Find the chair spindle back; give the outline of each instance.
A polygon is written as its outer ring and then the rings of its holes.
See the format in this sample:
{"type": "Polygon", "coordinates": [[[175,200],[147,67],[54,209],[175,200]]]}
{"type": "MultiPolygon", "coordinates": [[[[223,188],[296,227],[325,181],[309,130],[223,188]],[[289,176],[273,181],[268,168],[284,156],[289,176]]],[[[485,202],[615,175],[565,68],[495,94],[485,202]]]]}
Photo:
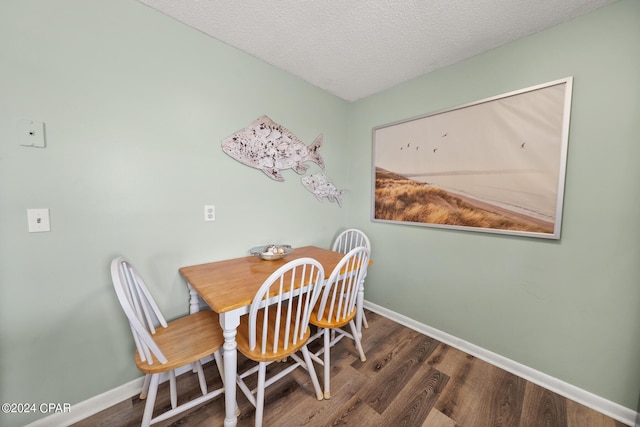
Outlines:
{"type": "Polygon", "coordinates": [[[167,359],[154,341],[152,336],[159,325],[166,328],[167,323],[160,310],[137,270],[129,261],[122,257],[118,257],[111,262],[111,275],[116,294],[124,312],[128,319],[140,359],[153,365],[154,356],[161,363],[166,363],[167,359]]]}
{"type": "Polygon", "coordinates": [[[371,250],[371,246],[370,241],[368,237],[365,233],[360,230],[352,228],[353,229],[348,229],[339,234],[334,243],[331,250],[338,252],[346,254],[351,250],[357,247],[363,246],[371,250]]]}
{"type": "Polygon", "coordinates": [[[346,254],[334,269],[329,278],[325,283],[319,302],[318,313],[318,320],[323,320],[325,315],[328,321],[340,322],[355,314],[359,286],[366,274],[369,262],[370,250],[364,246],[360,246],[352,249],[346,254]]]}
{"type": "Polygon", "coordinates": [[[306,336],[311,311],[317,300],[324,278],[324,271],[322,265],[317,261],[311,258],[301,258],[289,262],[278,269],[267,278],[256,294],[250,307],[249,316],[249,345],[252,350],[259,344],[261,354],[276,353],[281,350],[286,350],[291,346],[296,344],[306,336]],[[269,317],[275,316],[275,320],[269,317]]]}

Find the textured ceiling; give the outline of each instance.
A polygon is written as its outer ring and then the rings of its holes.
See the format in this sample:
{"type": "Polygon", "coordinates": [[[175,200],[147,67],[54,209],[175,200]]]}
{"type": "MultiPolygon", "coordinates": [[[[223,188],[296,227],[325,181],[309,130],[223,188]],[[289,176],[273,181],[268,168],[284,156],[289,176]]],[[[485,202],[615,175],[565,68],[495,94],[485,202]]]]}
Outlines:
{"type": "Polygon", "coordinates": [[[195,29],[290,73],[343,99],[353,101],[486,51],[503,44],[545,29],[615,1],[609,0],[308,0],[138,0],[143,3],[195,29]]]}

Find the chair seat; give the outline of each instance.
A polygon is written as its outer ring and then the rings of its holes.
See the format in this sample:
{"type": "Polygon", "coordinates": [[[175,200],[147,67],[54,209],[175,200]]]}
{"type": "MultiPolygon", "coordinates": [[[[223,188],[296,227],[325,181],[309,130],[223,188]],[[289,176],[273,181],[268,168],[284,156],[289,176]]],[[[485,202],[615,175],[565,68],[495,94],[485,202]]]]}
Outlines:
{"type": "Polygon", "coordinates": [[[349,312],[346,316],[340,319],[340,321],[335,321],[335,314],[338,307],[334,307],[333,314],[333,319],[329,319],[329,311],[331,307],[328,303],[326,307],[320,321],[318,314],[318,304],[314,309],[311,315],[310,323],[318,327],[331,329],[332,328],[340,328],[348,324],[352,320],[354,319],[357,312],[357,307],[354,306],[354,309],[349,312]]]}
{"type": "MultiPolygon", "coordinates": [[[[257,336],[255,349],[251,350],[249,344],[249,315],[241,316],[240,324],[237,330],[237,334],[236,338],[238,350],[247,357],[257,362],[271,362],[280,360],[285,358],[301,349],[306,344],[310,336],[310,328],[307,326],[304,336],[295,344],[289,344],[288,348],[284,350],[284,336],[287,324],[285,321],[281,322],[280,327],[278,350],[275,352],[271,351],[274,343],[274,331],[272,322],[269,325],[269,330],[267,340],[267,352],[262,355],[262,338],[258,332],[257,336]]],[[[269,319],[274,319],[277,312],[277,306],[271,306],[269,309],[269,319]]],[[[260,328],[263,323],[264,311],[259,311],[256,323],[260,328]]],[[[295,323],[295,319],[292,317],[289,330],[294,331],[295,323]]],[[[283,307],[281,312],[284,317],[285,312],[283,307]]]]}
{"type": "Polygon", "coordinates": [[[141,360],[137,351],[135,359],[137,367],[143,372],[151,374],[165,372],[198,361],[220,349],[224,343],[224,338],[220,332],[219,319],[217,313],[210,311],[201,311],[169,322],[166,328],[158,327],[153,337],[160,349],[167,359],[167,363],[163,364],[154,358],[152,364],[141,360]]]}

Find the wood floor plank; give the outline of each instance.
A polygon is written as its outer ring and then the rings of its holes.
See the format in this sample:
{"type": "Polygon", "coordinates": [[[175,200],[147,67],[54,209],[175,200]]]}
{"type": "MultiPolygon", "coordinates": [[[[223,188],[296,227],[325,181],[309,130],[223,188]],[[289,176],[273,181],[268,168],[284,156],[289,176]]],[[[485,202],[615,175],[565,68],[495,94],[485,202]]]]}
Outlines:
{"type": "Polygon", "coordinates": [[[443,414],[439,411],[435,409],[432,409],[427,417],[423,423],[420,427],[460,427],[455,421],[443,414]]]}
{"type": "Polygon", "coordinates": [[[571,400],[566,400],[567,416],[567,426],[570,427],[594,426],[607,427],[621,427],[625,425],[618,421],[610,418],[603,414],[571,400]]]}
{"type": "MultiPolygon", "coordinates": [[[[367,362],[361,362],[358,358],[351,366],[372,377],[377,376],[380,371],[384,369],[387,365],[396,363],[398,359],[402,360],[405,354],[412,352],[417,343],[426,342],[425,338],[432,341],[434,349],[439,343],[435,340],[409,328],[403,327],[392,332],[386,340],[377,342],[375,346],[371,346],[366,352],[367,358],[367,362]]],[[[368,343],[369,337],[363,338],[363,346],[368,343]]]]}
{"type": "Polygon", "coordinates": [[[387,353],[394,348],[400,346],[412,337],[418,337],[420,334],[395,322],[390,322],[382,316],[372,313],[371,319],[368,319],[370,328],[362,328],[362,334],[361,341],[363,349],[366,355],[372,353],[387,353]]]}
{"type": "Polygon", "coordinates": [[[362,398],[357,395],[355,395],[340,407],[335,410],[335,413],[326,412],[326,424],[317,424],[317,427],[334,426],[373,426],[384,427],[380,420],[381,416],[374,410],[364,402],[362,398]]]}
{"type": "MultiPolygon", "coordinates": [[[[332,377],[333,384],[332,389],[332,398],[320,401],[316,400],[314,404],[310,404],[310,398],[301,398],[300,393],[291,394],[286,400],[280,400],[277,404],[265,409],[265,425],[277,425],[291,416],[291,414],[296,414],[295,419],[300,426],[320,426],[327,425],[327,414],[336,414],[345,403],[356,395],[366,381],[365,377],[358,375],[358,372],[350,368],[346,368],[340,370],[336,376],[332,377]]],[[[321,386],[323,384],[322,379],[321,370],[317,369],[321,386]]],[[[300,372],[295,372],[296,376],[301,375],[309,375],[304,371],[297,370],[300,372]]],[[[307,386],[311,387],[311,383],[307,386]]]]}
{"type": "Polygon", "coordinates": [[[525,391],[525,381],[518,378],[483,361],[475,359],[473,363],[473,369],[466,381],[466,387],[460,397],[468,402],[467,410],[473,408],[472,412],[459,412],[452,418],[462,425],[469,425],[471,419],[474,427],[498,427],[517,427],[521,412],[522,402],[525,391]]]}
{"type": "Polygon", "coordinates": [[[385,410],[383,414],[382,421],[382,425],[411,427],[422,425],[434,406],[449,379],[446,375],[426,365],[420,371],[420,375],[415,375],[411,381],[402,389],[397,398],[398,402],[385,410]]]}
{"type": "Polygon", "coordinates": [[[525,397],[523,405],[520,427],[567,427],[567,413],[566,404],[567,400],[558,395],[535,384],[529,382],[526,386],[525,397]]]}
{"type": "Polygon", "coordinates": [[[364,396],[364,401],[381,415],[386,409],[400,393],[406,384],[410,381],[412,377],[422,366],[429,356],[438,345],[436,341],[426,336],[422,336],[409,346],[405,348],[406,350],[399,353],[396,359],[398,363],[388,365],[385,369],[381,369],[378,376],[369,387],[369,391],[364,396]]]}
{"type": "Polygon", "coordinates": [[[492,381],[489,385],[490,393],[490,409],[488,418],[490,425],[495,426],[508,427],[517,426],[520,421],[521,414],[526,385],[525,380],[505,371],[494,369],[492,381]]]}
{"type": "MultiPolygon", "coordinates": [[[[265,426],[276,425],[280,424],[284,420],[290,420],[292,413],[296,414],[295,418],[290,421],[295,421],[299,425],[308,425],[309,421],[315,414],[317,404],[322,403],[315,398],[315,392],[310,384],[301,384],[301,378],[294,378],[293,374],[268,387],[265,393],[264,419],[263,421],[265,426]],[[291,410],[301,402],[305,402],[307,405],[301,406],[305,411],[299,410],[295,412],[291,410]],[[279,383],[286,383],[286,390],[281,388],[279,383]],[[314,404],[310,405],[313,400],[314,404]]],[[[247,411],[242,411],[248,426],[255,422],[255,409],[250,405],[247,411]]],[[[300,374],[306,374],[306,372],[300,372],[300,374]]]]}
{"type": "Polygon", "coordinates": [[[440,343],[434,351],[427,361],[429,365],[451,377],[455,375],[466,360],[472,360],[473,356],[467,354],[446,344],[440,343]]]}
{"type": "Polygon", "coordinates": [[[486,413],[483,412],[484,408],[481,404],[482,395],[488,391],[483,387],[488,381],[488,374],[481,361],[474,357],[467,355],[450,375],[450,379],[435,407],[438,410],[461,426],[475,426],[482,422],[486,422],[486,413]]]}

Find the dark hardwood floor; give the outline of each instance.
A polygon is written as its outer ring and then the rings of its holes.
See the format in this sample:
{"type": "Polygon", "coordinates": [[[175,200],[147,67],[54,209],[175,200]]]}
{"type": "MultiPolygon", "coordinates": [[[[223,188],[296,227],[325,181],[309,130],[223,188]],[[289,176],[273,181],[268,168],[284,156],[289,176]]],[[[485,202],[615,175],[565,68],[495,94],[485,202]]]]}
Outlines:
{"type": "MultiPolygon", "coordinates": [[[[544,426],[589,427],[623,427],[621,423],[462,352],[367,310],[367,317],[370,327],[363,332],[363,345],[367,358],[366,362],[360,361],[352,341],[345,338],[332,349],[331,400],[316,401],[307,371],[299,369],[266,390],[264,425],[268,427],[292,426],[371,426],[448,427],[467,426],[540,427],[544,426]]],[[[77,427],[92,426],[140,426],[144,402],[136,396],[73,425],[77,427]]],[[[222,396],[204,405],[156,425],[161,426],[223,426],[224,405],[222,396]]],[[[252,426],[254,422],[254,407],[238,391],[239,426],[252,426]]],[[[194,374],[183,374],[178,381],[179,397],[194,396],[200,392],[194,374]]],[[[166,382],[159,390],[156,409],[168,406],[168,388],[166,382]]],[[[214,365],[205,369],[212,387],[220,387],[220,378],[214,365]]],[[[242,369],[253,364],[239,355],[238,366],[242,369]]],[[[281,369],[286,363],[272,363],[270,370],[281,369]]],[[[322,385],[323,367],[315,366],[322,385]]]]}

